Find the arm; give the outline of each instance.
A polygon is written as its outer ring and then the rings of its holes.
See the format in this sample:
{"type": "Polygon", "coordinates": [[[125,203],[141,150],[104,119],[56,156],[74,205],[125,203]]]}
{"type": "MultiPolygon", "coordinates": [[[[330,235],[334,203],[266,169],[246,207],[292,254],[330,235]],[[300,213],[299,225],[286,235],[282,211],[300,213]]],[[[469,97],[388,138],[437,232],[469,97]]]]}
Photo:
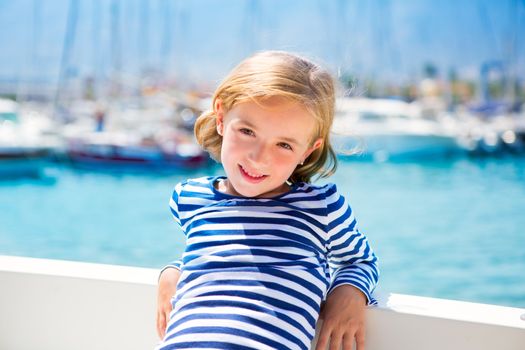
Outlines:
{"type": "Polygon", "coordinates": [[[343,345],[343,350],[352,350],[352,343],[355,337],[358,350],[364,350],[366,306],[377,302],[372,298],[372,292],[376,286],[378,278],[377,259],[369,245],[365,236],[359,232],[352,211],[343,197],[336,193],[335,186],[327,197],[328,219],[328,239],[327,244],[329,264],[334,271],[332,281],[325,304],[322,309],[321,316],[324,320],[317,345],[317,349],[325,350],[329,344],[331,349],[338,349],[343,345]]]}
{"type": "MultiPolygon", "coordinates": [[[[158,336],[162,339],[164,337],[170,313],[172,309],[171,298],[175,295],[178,281],[180,277],[180,271],[182,264],[182,260],[179,259],[167,265],[161,270],[158,281],[157,302],[157,311],[156,324],[158,336]]],[[[170,210],[174,219],[179,226],[181,226],[178,201],[182,190],[183,182],[176,185],[169,202],[170,210]]]]}
{"type": "Polygon", "coordinates": [[[158,283],[157,304],[157,316],[156,320],[157,332],[160,339],[164,338],[165,332],[169,318],[169,315],[172,309],[171,298],[175,295],[178,281],[180,277],[180,271],[181,261],[179,260],[168,265],[161,270],[158,283]]]}
{"type": "MultiPolygon", "coordinates": [[[[371,290],[367,288],[363,288],[363,284],[358,281],[363,270],[368,269],[357,264],[351,269],[351,273],[346,274],[340,273],[333,283],[325,303],[322,308],[320,318],[324,320],[317,345],[317,350],[326,350],[329,343],[329,349],[341,349],[348,350],[352,350],[352,343],[355,337],[357,350],[364,350],[364,346],[366,330],[365,324],[366,306],[371,304],[375,304],[375,300],[371,298],[371,290]]],[[[346,268],[342,268],[337,272],[343,272],[346,268]]],[[[373,270],[377,271],[374,264],[373,270]]]]}

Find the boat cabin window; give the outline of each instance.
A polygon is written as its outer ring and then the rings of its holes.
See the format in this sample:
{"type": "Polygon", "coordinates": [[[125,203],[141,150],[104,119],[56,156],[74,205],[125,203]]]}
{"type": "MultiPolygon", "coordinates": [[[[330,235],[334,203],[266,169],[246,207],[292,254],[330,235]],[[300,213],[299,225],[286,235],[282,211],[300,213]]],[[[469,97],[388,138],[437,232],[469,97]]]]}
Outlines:
{"type": "Polygon", "coordinates": [[[19,121],[18,120],[17,115],[15,112],[0,112],[0,124],[6,121],[15,122],[19,121]]]}
{"type": "Polygon", "coordinates": [[[360,117],[362,120],[373,121],[380,121],[385,119],[387,117],[384,115],[372,112],[360,112],[360,117]]]}

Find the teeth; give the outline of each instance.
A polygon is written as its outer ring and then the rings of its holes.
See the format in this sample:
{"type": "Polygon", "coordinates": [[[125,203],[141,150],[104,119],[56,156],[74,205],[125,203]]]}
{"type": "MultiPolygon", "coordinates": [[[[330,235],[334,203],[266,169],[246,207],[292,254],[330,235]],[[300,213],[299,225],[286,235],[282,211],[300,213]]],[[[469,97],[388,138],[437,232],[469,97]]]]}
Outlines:
{"type": "Polygon", "coordinates": [[[264,176],[265,175],[258,175],[250,173],[250,172],[243,167],[241,166],[242,169],[251,177],[256,178],[260,178],[264,176]]]}

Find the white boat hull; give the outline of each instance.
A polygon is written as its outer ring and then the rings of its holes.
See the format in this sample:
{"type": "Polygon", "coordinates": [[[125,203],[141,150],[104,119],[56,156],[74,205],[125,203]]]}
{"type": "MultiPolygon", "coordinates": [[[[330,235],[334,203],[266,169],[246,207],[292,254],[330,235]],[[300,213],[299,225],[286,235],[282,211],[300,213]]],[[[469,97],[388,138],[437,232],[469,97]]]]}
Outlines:
{"type": "Polygon", "coordinates": [[[427,135],[379,134],[361,135],[358,137],[333,135],[333,143],[339,154],[344,155],[354,150],[366,156],[377,158],[383,157],[387,158],[404,157],[422,157],[427,156],[431,157],[444,156],[456,153],[460,151],[456,139],[452,137],[437,135],[427,135]]]}
{"type": "MultiPolygon", "coordinates": [[[[153,349],[157,341],[155,326],[157,270],[140,268],[4,256],[0,256],[0,349],[33,350],[52,350],[73,349],[78,350],[109,349],[153,349]]],[[[380,307],[368,309],[367,350],[374,350],[441,350],[445,349],[480,350],[504,349],[509,350],[523,350],[525,342],[525,321],[520,318],[525,313],[525,309],[514,308],[394,294],[390,294],[380,298],[380,307]]]]}
{"type": "Polygon", "coordinates": [[[355,149],[365,156],[381,159],[401,157],[433,157],[451,154],[463,150],[457,141],[459,124],[449,118],[441,120],[424,117],[421,108],[416,105],[400,101],[379,99],[355,98],[344,98],[337,101],[337,112],[334,121],[332,138],[337,152],[344,155],[355,149]]]}

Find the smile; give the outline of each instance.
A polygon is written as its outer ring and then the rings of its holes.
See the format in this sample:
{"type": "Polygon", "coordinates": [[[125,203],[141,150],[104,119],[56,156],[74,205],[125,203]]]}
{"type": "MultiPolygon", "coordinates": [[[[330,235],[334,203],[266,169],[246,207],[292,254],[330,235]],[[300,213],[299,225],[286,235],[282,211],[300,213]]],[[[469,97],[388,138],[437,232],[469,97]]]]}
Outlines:
{"type": "Polygon", "coordinates": [[[239,169],[240,169],[242,175],[246,178],[252,181],[259,181],[267,177],[267,175],[262,174],[258,174],[252,173],[250,172],[241,165],[239,165],[239,169]]]}

